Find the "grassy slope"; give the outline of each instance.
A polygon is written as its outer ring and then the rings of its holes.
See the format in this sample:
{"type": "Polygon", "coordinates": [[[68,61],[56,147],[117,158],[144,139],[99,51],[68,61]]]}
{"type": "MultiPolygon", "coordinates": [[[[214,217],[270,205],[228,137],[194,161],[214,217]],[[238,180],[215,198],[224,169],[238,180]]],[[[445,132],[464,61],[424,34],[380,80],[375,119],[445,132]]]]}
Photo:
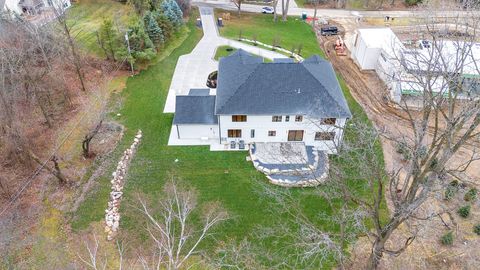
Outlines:
{"type": "Polygon", "coordinates": [[[289,50],[301,44],[303,45],[302,56],[308,57],[314,54],[318,54],[324,57],[324,53],[319,49],[315,34],[311,27],[296,17],[290,17],[287,22],[282,22],[280,18],[277,23],[273,23],[273,15],[262,14],[242,13],[240,18],[232,14],[230,21],[224,20],[224,27],[219,30],[221,35],[233,39],[238,39],[240,31],[241,29],[243,38],[253,39],[254,35],[257,34],[257,40],[263,43],[272,44],[275,38],[280,38],[280,46],[288,50],[289,50]]]}
{"type": "MultiPolygon", "coordinates": [[[[201,32],[196,29],[192,21],[188,24],[189,33],[185,40],[179,38],[172,44],[168,45],[166,50],[155,64],[138,75],[128,79],[126,88],[122,94],[124,105],[121,111],[121,120],[126,127],[126,133],[114,156],[118,157],[122,150],[129,145],[137,129],[143,129],[144,138],[131,167],[125,191],[125,201],[122,205],[123,209],[122,230],[138,240],[141,236],[138,216],[132,209],[131,204],[135,204],[135,193],[138,192],[154,198],[160,195],[165,180],[170,174],[174,174],[190,185],[197,189],[201,206],[213,201],[220,201],[234,219],[216,229],[216,241],[210,240],[203,247],[213,251],[219,241],[225,241],[231,238],[240,239],[247,237],[253,242],[259,241],[252,234],[257,226],[271,226],[278,217],[270,212],[267,201],[258,194],[259,184],[253,179],[265,180],[264,176],[256,171],[250,163],[245,161],[245,152],[210,152],[208,147],[170,147],[166,146],[173,116],[172,114],[162,114],[163,107],[176,63],[179,56],[190,52],[201,37],[201,32]],[[176,158],[179,162],[175,163],[176,158]]],[[[87,229],[91,222],[101,221],[108,197],[109,187],[109,172],[99,179],[99,185],[96,191],[91,194],[74,215],[72,226],[75,230],[87,229]]],[[[271,32],[284,33],[285,44],[294,44],[300,37],[304,42],[304,55],[323,54],[316,42],[314,34],[306,24],[292,20],[288,23],[277,24],[271,32]]],[[[307,215],[314,219],[320,210],[327,215],[336,210],[329,207],[326,201],[314,197],[308,189],[295,189],[293,194],[301,203],[307,215]]],[[[341,83],[353,113],[366,119],[361,107],[354,101],[343,83],[341,83]]],[[[269,23],[268,16],[253,16],[256,28],[267,29],[273,26],[269,23]]],[[[317,219],[318,228],[329,231],[339,231],[338,226],[317,219]]],[[[235,35],[235,31],[230,29],[231,22],[227,22],[222,34],[229,31],[235,35]]],[[[274,35],[270,33],[264,37],[265,41],[274,35]]],[[[269,245],[282,246],[282,243],[270,243],[269,245]]]]}
{"type": "Polygon", "coordinates": [[[73,31],[77,36],[77,40],[85,50],[98,56],[103,56],[103,53],[97,43],[96,32],[100,27],[104,19],[112,19],[117,26],[121,29],[128,21],[137,16],[131,6],[125,5],[113,0],[82,0],[79,4],[75,4],[72,8],[68,10],[69,14],[69,25],[73,25],[73,31]]]}

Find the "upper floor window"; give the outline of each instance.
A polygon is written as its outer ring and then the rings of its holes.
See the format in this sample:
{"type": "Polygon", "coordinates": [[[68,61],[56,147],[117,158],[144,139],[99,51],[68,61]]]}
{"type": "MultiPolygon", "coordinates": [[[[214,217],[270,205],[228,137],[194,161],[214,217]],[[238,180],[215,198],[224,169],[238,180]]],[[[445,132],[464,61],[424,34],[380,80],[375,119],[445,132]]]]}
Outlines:
{"type": "Polygon", "coordinates": [[[296,115],[295,118],[295,122],[302,122],[303,120],[303,116],[301,115],[296,115]]]}
{"type": "Polygon", "coordinates": [[[288,116],[285,116],[285,121],[288,122],[289,122],[289,120],[290,116],[286,115],[288,116]]]}
{"type": "Polygon", "coordinates": [[[336,123],[336,118],[324,118],[321,120],[321,124],[324,125],[335,125],[336,123]]]}
{"type": "Polygon", "coordinates": [[[272,122],[281,122],[282,120],[282,116],[272,116],[272,122]]]}
{"type": "Polygon", "coordinates": [[[268,136],[276,136],[276,131],[268,131],[268,136]]]}
{"type": "Polygon", "coordinates": [[[315,135],[315,140],[318,141],[329,141],[334,140],[335,136],[335,132],[316,132],[315,135]]]}
{"type": "Polygon", "coordinates": [[[247,120],[247,116],[245,115],[232,115],[232,122],[246,122],[247,120]]]}

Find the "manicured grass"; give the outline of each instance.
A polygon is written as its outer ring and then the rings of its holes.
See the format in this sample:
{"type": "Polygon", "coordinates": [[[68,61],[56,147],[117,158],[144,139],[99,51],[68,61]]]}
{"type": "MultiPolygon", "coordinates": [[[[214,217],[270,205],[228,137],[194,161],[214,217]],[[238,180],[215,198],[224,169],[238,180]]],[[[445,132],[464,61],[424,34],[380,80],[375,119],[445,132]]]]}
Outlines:
{"type": "MultiPolygon", "coordinates": [[[[121,231],[134,243],[144,241],[144,227],[139,214],[133,207],[138,205],[136,193],[142,194],[154,200],[162,195],[162,191],[165,181],[173,175],[197,190],[200,208],[213,201],[219,201],[233,218],[216,229],[214,237],[203,243],[201,247],[211,255],[219,243],[233,239],[238,241],[246,238],[254,244],[262,243],[275,250],[286,247],[290,236],[281,237],[281,241],[262,241],[255,233],[258,227],[268,228],[280,221],[288,226],[296,226],[295,222],[290,217],[277,214],[272,209],[268,198],[260,194],[262,187],[260,183],[266,181],[264,175],[255,170],[251,163],[245,160],[246,152],[211,152],[207,146],[187,146],[177,147],[167,146],[173,114],[163,114],[163,109],[173,73],[179,56],[190,52],[201,37],[201,33],[194,25],[194,15],[188,25],[189,33],[181,44],[179,39],[170,48],[174,50],[167,53],[149,68],[134,77],[129,78],[121,97],[124,101],[120,119],[126,128],[126,132],[112,159],[114,163],[119,155],[131,142],[135,133],[140,128],[143,132],[144,136],[131,166],[125,188],[122,209],[121,231]]],[[[90,223],[102,220],[108,198],[110,174],[113,170],[113,166],[100,180],[96,191],[92,193],[73,216],[72,228],[77,231],[88,228],[90,223]]],[[[319,212],[330,216],[337,211],[337,206],[341,205],[341,200],[335,200],[332,208],[325,199],[314,196],[315,189],[292,189],[293,196],[300,204],[304,213],[322,230],[337,233],[340,229],[338,225],[318,217],[319,212]]],[[[309,54],[321,53],[313,33],[303,29],[304,25],[293,22],[296,26],[289,25],[282,30],[291,43],[298,34],[295,27],[300,27],[304,36],[304,47],[309,54]]],[[[362,119],[368,121],[361,108],[349,94],[345,84],[341,82],[352,112],[362,119]]],[[[334,261],[328,261],[317,268],[331,268],[334,261]]],[[[360,182],[352,179],[355,186],[360,182]]],[[[382,159],[381,148],[378,157],[382,159]]]]}
{"type": "MultiPolygon", "coordinates": [[[[214,55],[214,59],[218,61],[221,57],[225,57],[228,56],[237,51],[237,49],[229,46],[227,45],[228,46],[223,46],[217,47],[215,57],[214,55]]],[[[267,58],[264,58],[264,62],[271,62],[273,61],[267,58]]]]}
{"type": "Polygon", "coordinates": [[[214,58],[214,59],[218,61],[221,57],[225,57],[228,56],[233,53],[237,51],[237,49],[229,46],[219,46],[221,47],[217,47],[216,52],[214,58]]]}
{"type": "Polygon", "coordinates": [[[122,28],[125,24],[137,16],[131,6],[111,0],[82,0],[72,6],[68,11],[69,25],[73,26],[73,32],[76,36],[76,39],[83,49],[90,53],[103,57],[103,53],[97,42],[96,32],[98,31],[104,19],[112,19],[116,27],[122,28]]]}
{"type": "MultiPolygon", "coordinates": [[[[290,50],[298,48],[299,44],[303,46],[301,53],[302,57],[308,57],[316,54],[324,56],[324,54],[319,47],[316,38],[316,36],[311,26],[296,17],[289,17],[286,22],[282,22],[280,17],[276,24],[273,20],[273,15],[265,14],[242,13],[241,17],[232,14],[230,21],[224,20],[224,27],[219,29],[220,35],[232,39],[238,39],[241,30],[243,38],[254,39],[255,35],[258,41],[272,45],[275,39],[278,39],[281,47],[290,50]]],[[[224,11],[216,11],[216,14],[222,13],[224,11]]]]}

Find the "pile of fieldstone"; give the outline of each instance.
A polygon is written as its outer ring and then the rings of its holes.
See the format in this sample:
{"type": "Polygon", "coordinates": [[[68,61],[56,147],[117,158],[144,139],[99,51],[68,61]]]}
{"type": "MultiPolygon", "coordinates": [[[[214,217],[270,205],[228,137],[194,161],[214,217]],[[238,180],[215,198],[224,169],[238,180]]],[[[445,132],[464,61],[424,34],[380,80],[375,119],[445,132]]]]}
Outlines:
{"type": "Polygon", "coordinates": [[[105,231],[107,234],[107,240],[112,240],[116,236],[119,227],[120,215],[119,211],[120,203],[123,193],[124,181],[127,173],[128,167],[133,157],[142,137],[142,131],[138,129],[138,131],[131,146],[126,150],[125,150],[121,159],[118,163],[116,170],[112,174],[113,178],[111,181],[112,186],[111,187],[110,198],[107,209],[104,211],[106,212],[105,219],[106,222],[105,231]]]}

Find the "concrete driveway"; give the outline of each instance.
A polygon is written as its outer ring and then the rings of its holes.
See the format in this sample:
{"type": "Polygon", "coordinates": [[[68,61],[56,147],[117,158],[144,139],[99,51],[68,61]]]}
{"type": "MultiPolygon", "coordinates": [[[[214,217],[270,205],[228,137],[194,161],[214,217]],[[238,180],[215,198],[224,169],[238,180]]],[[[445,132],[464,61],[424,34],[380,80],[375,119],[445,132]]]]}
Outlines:
{"type": "Polygon", "coordinates": [[[175,99],[176,95],[187,95],[190,88],[206,88],[206,83],[208,75],[212,72],[218,69],[218,62],[214,60],[215,53],[217,47],[227,45],[236,48],[240,48],[251,53],[270,59],[279,58],[287,58],[283,54],[242,43],[237,41],[224,38],[219,36],[212,7],[200,7],[200,11],[203,31],[204,35],[197,45],[190,54],[182,55],[179,59],[176,66],[165,105],[164,109],[164,113],[175,113],[175,99]]]}

